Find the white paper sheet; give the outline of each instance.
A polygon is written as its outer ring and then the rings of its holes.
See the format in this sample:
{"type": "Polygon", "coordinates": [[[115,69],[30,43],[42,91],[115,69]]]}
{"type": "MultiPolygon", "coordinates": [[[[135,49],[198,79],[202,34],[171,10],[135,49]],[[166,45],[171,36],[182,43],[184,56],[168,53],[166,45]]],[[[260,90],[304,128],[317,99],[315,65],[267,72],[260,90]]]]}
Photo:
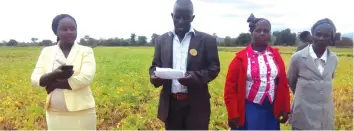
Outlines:
{"type": "Polygon", "coordinates": [[[158,77],[164,79],[176,79],[183,78],[185,76],[185,72],[181,70],[168,68],[160,68],[156,67],[155,74],[158,77]]]}

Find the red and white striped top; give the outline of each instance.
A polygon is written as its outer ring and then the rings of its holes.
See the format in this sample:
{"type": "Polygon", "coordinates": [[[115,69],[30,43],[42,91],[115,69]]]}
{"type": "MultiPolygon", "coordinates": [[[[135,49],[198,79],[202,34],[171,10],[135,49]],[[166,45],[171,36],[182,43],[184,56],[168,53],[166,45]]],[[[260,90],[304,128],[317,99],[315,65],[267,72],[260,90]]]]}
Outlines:
{"type": "Polygon", "coordinates": [[[278,68],[276,64],[273,59],[273,55],[268,49],[263,52],[259,52],[255,51],[250,47],[247,52],[248,60],[247,72],[246,93],[246,99],[250,101],[258,104],[262,104],[265,98],[267,97],[271,103],[273,102],[274,98],[274,89],[276,88],[275,81],[278,75],[278,68]]]}

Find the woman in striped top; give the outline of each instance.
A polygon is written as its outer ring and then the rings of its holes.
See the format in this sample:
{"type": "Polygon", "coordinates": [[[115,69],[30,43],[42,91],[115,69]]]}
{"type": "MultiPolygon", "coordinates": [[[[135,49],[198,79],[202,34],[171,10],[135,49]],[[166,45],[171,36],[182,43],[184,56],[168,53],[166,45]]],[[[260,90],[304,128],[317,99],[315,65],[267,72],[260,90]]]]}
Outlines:
{"type": "Polygon", "coordinates": [[[255,18],[252,13],[246,22],[249,22],[250,31],[252,35],[252,42],[249,46],[237,53],[235,57],[230,64],[227,75],[224,92],[224,98],[228,113],[229,126],[233,129],[248,130],[280,130],[280,123],[284,123],[287,121],[290,110],[290,94],[285,69],[284,63],[277,49],[271,47],[268,43],[270,38],[271,24],[267,19],[261,18],[255,18]]]}

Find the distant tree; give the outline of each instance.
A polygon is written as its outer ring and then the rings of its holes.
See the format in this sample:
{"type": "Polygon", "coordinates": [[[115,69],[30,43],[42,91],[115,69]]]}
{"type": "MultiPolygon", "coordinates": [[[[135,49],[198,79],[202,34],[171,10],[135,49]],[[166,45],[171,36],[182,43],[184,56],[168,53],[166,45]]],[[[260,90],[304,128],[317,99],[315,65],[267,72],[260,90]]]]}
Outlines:
{"type": "Polygon", "coordinates": [[[122,38],[114,37],[116,38],[102,39],[101,39],[97,41],[98,45],[107,46],[127,46],[130,44],[128,43],[129,39],[125,40],[122,38]]]}
{"type": "Polygon", "coordinates": [[[335,44],[336,47],[340,47],[353,48],[353,40],[347,37],[342,37],[341,40],[337,41],[335,44]]]}
{"type": "Polygon", "coordinates": [[[280,31],[282,32],[277,31],[273,32],[273,37],[274,35],[276,37],[276,41],[275,39],[274,45],[295,45],[296,41],[296,33],[291,33],[291,31],[288,27],[287,29],[280,31]]]}
{"type": "Polygon", "coordinates": [[[138,36],[138,45],[142,46],[143,45],[147,44],[147,37],[145,36],[138,36]]]}
{"type": "Polygon", "coordinates": [[[292,34],[288,36],[286,41],[286,45],[290,46],[294,46],[296,43],[296,33],[290,33],[292,34]]]}
{"type": "Polygon", "coordinates": [[[0,46],[6,46],[7,45],[7,41],[3,40],[0,42],[0,46]]]}
{"type": "Polygon", "coordinates": [[[126,43],[125,45],[128,46],[130,45],[130,39],[123,39],[122,37],[122,41],[126,43]]]}
{"type": "Polygon", "coordinates": [[[280,31],[275,31],[274,33],[273,31],[273,36],[275,36],[276,40],[274,41],[274,45],[281,45],[282,43],[281,44],[282,39],[282,35],[280,31]]]}
{"type": "Polygon", "coordinates": [[[225,47],[226,46],[231,46],[232,44],[232,38],[230,36],[226,36],[224,40],[225,47]]]}
{"type": "Polygon", "coordinates": [[[279,39],[281,34],[280,31],[274,31],[272,34],[272,36],[274,36],[278,38],[279,36],[279,39]]]}
{"type": "Polygon", "coordinates": [[[123,39],[116,37],[115,38],[111,40],[113,40],[113,45],[116,46],[125,46],[123,43],[124,39],[123,39]]]}
{"type": "Polygon", "coordinates": [[[135,45],[136,43],[136,37],[135,33],[132,33],[130,37],[130,44],[135,45]]]}
{"type": "Polygon", "coordinates": [[[18,42],[16,40],[12,39],[8,42],[7,43],[6,45],[9,46],[17,46],[18,44],[18,42]]]}
{"type": "Polygon", "coordinates": [[[221,43],[220,39],[217,35],[216,33],[211,34],[215,37],[218,44],[218,45],[223,46],[225,45],[221,45],[221,43]]]}
{"type": "Polygon", "coordinates": [[[93,38],[89,38],[88,43],[89,46],[92,47],[96,47],[98,43],[98,41],[97,40],[93,38]]]}
{"type": "Polygon", "coordinates": [[[31,40],[33,44],[37,43],[38,39],[39,38],[33,38],[35,37],[31,38],[31,40]]]}
{"type": "Polygon", "coordinates": [[[17,47],[26,47],[30,46],[31,43],[23,42],[19,42],[17,45],[17,47]]]}
{"type": "Polygon", "coordinates": [[[84,38],[80,38],[79,43],[81,45],[82,45],[86,46],[87,44],[86,40],[84,38]]]}
{"type": "Polygon", "coordinates": [[[102,39],[100,42],[102,43],[99,45],[106,46],[118,46],[115,41],[115,39],[111,38],[107,39],[102,39]]]}
{"type": "Polygon", "coordinates": [[[250,33],[243,33],[239,34],[239,35],[236,40],[236,45],[240,46],[244,46],[249,44],[250,43],[252,38],[250,33]]]}
{"type": "Polygon", "coordinates": [[[270,44],[272,44],[273,45],[276,40],[276,37],[272,35],[270,40],[270,44]]]}
{"type": "Polygon", "coordinates": [[[85,35],[84,38],[85,40],[89,40],[87,39],[92,38],[88,35],[85,35]]]}
{"type": "Polygon", "coordinates": [[[150,42],[151,44],[155,44],[155,39],[160,35],[158,35],[155,33],[153,33],[151,37],[151,41],[150,42]]]}
{"type": "Polygon", "coordinates": [[[341,41],[341,33],[336,33],[335,36],[334,41],[331,45],[331,46],[335,46],[336,44],[337,43],[341,41]]]}
{"type": "Polygon", "coordinates": [[[129,46],[129,39],[125,39],[121,38],[120,41],[122,46],[129,46]]]}
{"type": "Polygon", "coordinates": [[[231,46],[237,46],[237,42],[236,44],[237,38],[231,38],[232,43],[231,46]]]}
{"type": "Polygon", "coordinates": [[[80,45],[89,46],[90,47],[94,47],[98,44],[98,40],[95,39],[90,37],[89,35],[85,35],[83,39],[82,37],[79,42],[80,45]]]}
{"type": "Polygon", "coordinates": [[[40,42],[40,46],[50,46],[55,44],[50,40],[42,40],[42,42],[40,42]]]}
{"type": "Polygon", "coordinates": [[[342,39],[341,38],[341,33],[339,32],[335,34],[335,41],[342,39]]]}

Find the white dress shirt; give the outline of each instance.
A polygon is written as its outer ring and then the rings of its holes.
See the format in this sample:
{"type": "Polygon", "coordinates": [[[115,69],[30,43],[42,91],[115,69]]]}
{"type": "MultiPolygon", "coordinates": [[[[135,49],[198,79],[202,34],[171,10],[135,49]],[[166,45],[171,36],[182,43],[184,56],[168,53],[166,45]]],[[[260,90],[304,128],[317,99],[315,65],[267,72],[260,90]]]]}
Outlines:
{"type": "Polygon", "coordinates": [[[317,57],[316,53],[315,53],[313,48],[312,45],[312,43],[309,48],[309,52],[311,57],[313,58],[315,63],[318,67],[317,67],[320,73],[322,74],[324,69],[324,64],[326,63],[327,59],[327,48],[320,58],[317,57]]]}
{"type": "MultiPolygon", "coordinates": [[[[174,37],[173,38],[173,69],[179,69],[186,72],[187,64],[188,48],[189,50],[190,41],[193,34],[195,33],[193,28],[191,27],[189,31],[190,32],[187,32],[181,42],[178,37],[174,31],[171,32],[174,37]]],[[[178,80],[172,80],[172,93],[188,93],[187,88],[179,83],[178,80]]]]}

